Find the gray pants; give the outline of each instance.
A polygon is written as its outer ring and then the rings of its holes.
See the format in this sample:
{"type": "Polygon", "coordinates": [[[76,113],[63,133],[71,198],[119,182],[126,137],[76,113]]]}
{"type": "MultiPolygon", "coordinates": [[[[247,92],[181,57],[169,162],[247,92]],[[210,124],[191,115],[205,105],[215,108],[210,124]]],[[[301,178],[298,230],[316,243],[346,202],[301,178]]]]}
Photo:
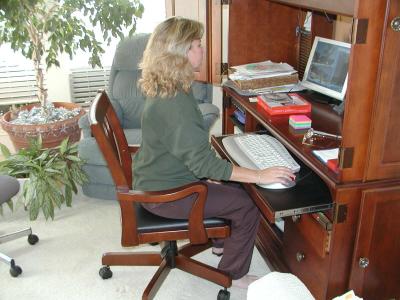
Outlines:
{"type": "MultiPolygon", "coordinates": [[[[249,270],[256,236],[260,219],[260,214],[258,209],[245,190],[243,190],[239,184],[222,184],[207,182],[208,188],[208,195],[205,207],[204,218],[216,217],[220,217],[231,221],[231,236],[223,240],[215,240],[215,247],[224,247],[224,252],[218,268],[227,273],[234,279],[238,279],[247,274],[249,270]]],[[[181,200],[173,202],[158,204],[143,204],[145,208],[155,214],[165,217],[177,219],[187,219],[195,197],[191,196],[181,200]]]]}

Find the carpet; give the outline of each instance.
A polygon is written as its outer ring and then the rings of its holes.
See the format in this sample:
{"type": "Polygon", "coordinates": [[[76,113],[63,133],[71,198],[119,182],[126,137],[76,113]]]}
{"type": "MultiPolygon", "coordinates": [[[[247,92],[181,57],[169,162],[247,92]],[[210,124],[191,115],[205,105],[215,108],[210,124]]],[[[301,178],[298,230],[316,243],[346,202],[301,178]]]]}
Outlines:
{"type": "MultiPolygon", "coordinates": [[[[14,258],[17,264],[23,269],[23,273],[17,278],[10,277],[8,265],[0,262],[0,300],[93,300],[140,299],[143,291],[157,268],[153,267],[112,267],[113,277],[107,280],[102,280],[98,274],[101,263],[101,257],[104,252],[115,251],[153,251],[156,246],[146,245],[141,247],[127,248],[120,247],[120,213],[118,203],[114,201],[107,201],[90,198],[80,194],[73,199],[72,208],[64,207],[60,210],[56,209],[54,221],[46,221],[41,214],[37,221],[30,222],[27,213],[20,207],[12,213],[4,206],[4,216],[0,216],[0,234],[8,233],[30,227],[39,237],[40,241],[34,246],[29,245],[25,237],[0,245],[0,251],[14,258]]],[[[170,272],[157,294],[155,299],[168,300],[199,300],[216,299],[220,286],[176,269],[170,272]]],[[[269,272],[268,267],[257,250],[255,249],[249,274],[262,276],[269,272]]],[[[211,253],[210,249],[199,254],[193,258],[216,267],[220,258],[211,253]]],[[[230,288],[231,300],[241,300],[246,299],[246,290],[235,288],[230,288]]]]}

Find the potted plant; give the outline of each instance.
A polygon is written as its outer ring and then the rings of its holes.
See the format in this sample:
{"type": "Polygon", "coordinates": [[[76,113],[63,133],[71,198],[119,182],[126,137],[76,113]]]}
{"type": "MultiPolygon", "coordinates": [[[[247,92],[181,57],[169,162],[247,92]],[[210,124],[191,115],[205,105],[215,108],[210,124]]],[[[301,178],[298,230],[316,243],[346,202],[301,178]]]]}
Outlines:
{"type": "Polygon", "coordinates": [[[142,17],[143,7],[139,0],[115,0],[111,1],[97,0],[1,0],[0,5],[0,44],[9,43],[14,51],[19,51],[27,58],[32,60],[36,73],[37,93],[41,106],[34,110],[34,118],[31,114],[32,105],[27,106],[27,111],[22,118],[22,122],[15,121],[16,116],[11,111],[4,114],[0,120],[2,127],[9,135],[16,149],[27,146],[29,137],[42,135],[44,146],[49,147],[56,145],[67,136],[70,136],[71,142],[78,141],[80,137],[79,127],[77,123],[84,111],[80,108],[73,110],[74,103],[62,103],[54,104],[55,108],[47,103],[47,90],[44,85],[45,70],[54,65],[59,66],[58,54],[66,52],[72,60],[79,49],[90,53],[89,63],[93,66],[102,67],[100,56],[104,51],[101,44],[103,39],[109,44],[113,36],[123,38],[123,28],[129,29],[129,36],[136,30],[136,19],[142,17]],[[96,36],[94,31],[89,26],[97,26],[102,33],[102,40],[96,36]],[[59,112],[58,107],[67,107],[59,112]]]}
{"type": "Polygon", "coordinates": [[[38,138],[30,140],[29,146],[19,150],[16,154],[11,154],[8,148],[4,145],[0,143],[0,150],[5,159],[0,162],[0,173],[20,178],[28,179],[22,185],[22,192],[21,197],[24,207],[29,210],[29,215],[31,220],[36,220],[41,209],[47,221],[50,216],[54,220],[54,207],[61,208],[62,205],[71,206],[72,200],[72,193],[77,193],[77,185],[81,185],[87,181],[87,176],[82,167],[84,161],[78,157],[78,143],[70,144],[68,138],[64,139],[59,146],[52,148],[43,148],[40,135],[38,138]]]}

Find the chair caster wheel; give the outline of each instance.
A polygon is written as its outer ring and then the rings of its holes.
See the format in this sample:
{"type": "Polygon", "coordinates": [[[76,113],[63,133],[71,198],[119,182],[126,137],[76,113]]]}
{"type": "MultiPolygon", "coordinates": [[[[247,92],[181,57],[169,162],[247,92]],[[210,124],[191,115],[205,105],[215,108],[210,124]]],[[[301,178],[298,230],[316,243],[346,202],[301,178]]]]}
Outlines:
{"type": "Polygon", "coordinates": [[[229,300],[230,298],[230,292],[225,289],[223,290],[221,289],[218,294],[217,299],[218,300],[229,300]]]}
{"type": "Polygon", "coordinates": [[[109,266],[105,266],[103,267],[99,270],[99,274],[101,278],[105,280],[106,279],[107,279],[111,278],[113,273],[112,272],[109,266]]]}
{"type": "Polygon", "coordinates": [[[30,234],[28,237],[28,242],[31,246],[32,245],[36,244],[39,240],[38,236],[34,234],[30,234]]]}
{"type": "Polygon", "coordinates": [[[18,277],[22,272],[22,268],[17,265],[15,265],[15,263],[13,259],[11,261],[10,273],[12,277],[18,277]]]}

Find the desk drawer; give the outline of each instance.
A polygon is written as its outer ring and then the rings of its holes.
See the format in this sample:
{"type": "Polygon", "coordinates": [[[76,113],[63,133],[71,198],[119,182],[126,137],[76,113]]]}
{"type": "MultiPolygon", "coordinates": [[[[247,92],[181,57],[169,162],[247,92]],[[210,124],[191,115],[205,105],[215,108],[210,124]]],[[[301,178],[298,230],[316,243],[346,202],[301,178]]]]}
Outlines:
{"type": "Polygon", "coordinates": [[[283,250],[285,261],[291,272],[300,278],[300,279],[317,299],[325,299],[328,279],[329,259],[329,255],[322,255],[321,251],[324,247],[325,239],[322,233],[322,227],[318,229],[314,228],[314,221],[310,215],[302,215],[300,221],[294,223],[290,217],[285,220],[285,227],[283,243],[283,250]]]}
{"type": "MultiPolygon", "coordinates": [[[[332,224],[328,218],[322,213],[316,213],[314,214],[306,214],[292,217],[290,220],[300,233],[308,242],[319,256],[324,257],[329,254],[332,229],[332,224]]],[[[288,221],[284,222],[287,223],[288,221]]]]}

